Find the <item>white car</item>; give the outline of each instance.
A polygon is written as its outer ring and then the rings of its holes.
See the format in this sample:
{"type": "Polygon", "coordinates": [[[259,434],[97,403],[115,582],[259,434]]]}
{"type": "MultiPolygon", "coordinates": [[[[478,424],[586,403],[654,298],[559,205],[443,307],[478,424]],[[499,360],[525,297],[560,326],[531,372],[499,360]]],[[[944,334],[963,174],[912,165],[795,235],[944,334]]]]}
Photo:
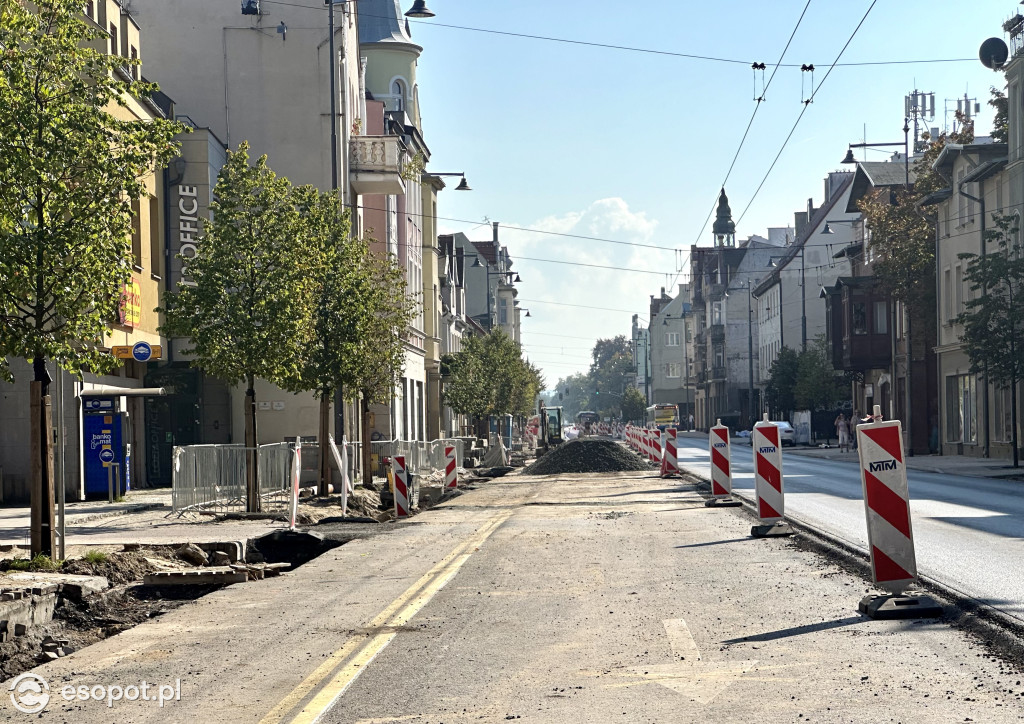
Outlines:
{"type": "Polygon", "coordinates": [[[780,439],[779,441],[781,446],[795,446],[795,430],[789,422],[783,421],[771,421],[771,424],[778,426],[780,439]]]}

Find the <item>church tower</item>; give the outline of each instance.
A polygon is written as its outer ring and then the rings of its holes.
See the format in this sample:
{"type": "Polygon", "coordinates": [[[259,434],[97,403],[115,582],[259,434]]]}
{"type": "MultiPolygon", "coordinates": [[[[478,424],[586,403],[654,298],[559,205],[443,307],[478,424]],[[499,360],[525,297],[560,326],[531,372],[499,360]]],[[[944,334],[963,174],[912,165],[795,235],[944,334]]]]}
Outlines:
{"type": "Polygon", "coordinates": [[[732,219],[731,212],[727,196],[723,187],[720,194],[717,211],[716,219],[713,226],[714,244],[716,248],[726,247],[731,248],[735,247],[735,224],[732,219]]]}

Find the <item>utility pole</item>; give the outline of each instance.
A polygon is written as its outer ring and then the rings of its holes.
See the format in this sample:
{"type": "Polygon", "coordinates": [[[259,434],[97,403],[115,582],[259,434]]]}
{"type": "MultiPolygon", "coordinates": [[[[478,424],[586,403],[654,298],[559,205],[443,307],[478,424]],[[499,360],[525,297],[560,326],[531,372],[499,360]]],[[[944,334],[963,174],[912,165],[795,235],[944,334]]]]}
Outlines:
{"type": "Polygon", "coordinates": [[[754,412],[753,406],[754,400],[753,367],[753,350],[752,327],[751,290],[751,280],[747,279],[748,303],[748,407],[748,414],[751,430],[753,426],[754,412]]]}

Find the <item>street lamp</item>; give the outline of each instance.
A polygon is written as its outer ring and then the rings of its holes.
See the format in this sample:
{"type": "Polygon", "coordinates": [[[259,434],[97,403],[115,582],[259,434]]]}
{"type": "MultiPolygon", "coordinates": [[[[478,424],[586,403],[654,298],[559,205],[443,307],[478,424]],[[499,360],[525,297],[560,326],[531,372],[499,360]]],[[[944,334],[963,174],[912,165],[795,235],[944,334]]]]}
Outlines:
{"type": "Polygon", "coordinates": [[[428,18],[436,16],[426,6],[425,0],[415,0],[411,9],[406,12],[405,16],[413,18],[428,18]]]}
{"type": "Polygon", "coordinates": [[[472,190],[468,183],[464,172],[441,172],[425,171],[421,176],[425,178],[447,176],[458,176],[463,178],[455,189],[457,191],[468,191],[472,190]]]}
{"type": "MultiPolygon", "coordinates": [[[[802,244],[798,250],[800,261],[801,310],[801,350],[806,351],[807,334],[806,313],[805,276],[804,247],[802,244]]],[[[769,263],[769,267],[776,268],[780,265],[774,260],[784,258],[782,257],[770,257],[769,263]]],[[[780,330],[783,322],[782,317],[781,288],[781,273],[780,275],[780,330]]],[[[834,233],[830,229],[828,233],[834,233]]]]}
{"type": "Polygon", "coordinates": [[[869,143],[863,143],[849,144],[847,154],[841,163],[846,164],[852,164],[856,163],[853,153],[853,148],[872,148],[879,147],[898,146],[902,145],[904,149],[905,173],[905,188],[909,188],[909,119],[905,118],[905,122],[903,130],[905,138],[903,142],[869,143]]]}

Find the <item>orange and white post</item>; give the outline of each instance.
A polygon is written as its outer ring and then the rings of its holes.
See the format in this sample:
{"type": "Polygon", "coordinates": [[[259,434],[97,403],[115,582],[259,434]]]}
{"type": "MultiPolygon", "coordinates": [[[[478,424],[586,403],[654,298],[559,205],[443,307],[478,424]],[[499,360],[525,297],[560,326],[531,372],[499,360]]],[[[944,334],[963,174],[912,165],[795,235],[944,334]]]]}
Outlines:
{"type": "Polygon", "coordinates": [[[887,591],[888,595],[864,597],[859,604],[861,612],[871,617],[885,619],[939,617],[943,611],[934,600],[926,596],[907,596],[905,591],[917,581],[916,559],[910,512],[909,495],[901,421],[882,421],[880,406],[875,405],[871,423],[858,425],[856,431],[864,497],[872,574],[875,585],[887,591]]]}
{"type": "Polygon", "coordinates": [[[405,456],[393,456],[394,480],[394,506],[396,518],[410,517],[410,495],[409,476],[405,456]]]}
{"type": "Polygon", "coordinates": [[[667,428],[664,433],[664,452],[661,465],[660,477],[667,477],[680,474],[677,457],[677,430],[674,428],[667,428]]]}
{"type": "Polygon", "coordinates": [[[456,450],[455,446],[445,445],[445,458],[446,462],[445,473],[445,490],[453,490],[457,488],[457,471],[456,450]]]}
{"type": "Polygon", "coordinates": [[[709,435],[709,449],[711,476],[711,497],[706,503],[707,507],[718,506],[724,506],[735,507],[740,505],[739,501],[733,500],[732,495],[731,442],[729,428],[721,424],[721,420],[717,419],[715,426],[711,427],[709,435]]]}
{"type": "Polygon", "coordinates": [[[751,535],[757,537],[788,535],[793,533],[792,529],[784,520],[784,491],[781,448],[778,426],[769,422],[767,412],[763,420],[755,424],[751,437],[754,458],[755,488],[759,524],[752,527],[751,535]]]}

